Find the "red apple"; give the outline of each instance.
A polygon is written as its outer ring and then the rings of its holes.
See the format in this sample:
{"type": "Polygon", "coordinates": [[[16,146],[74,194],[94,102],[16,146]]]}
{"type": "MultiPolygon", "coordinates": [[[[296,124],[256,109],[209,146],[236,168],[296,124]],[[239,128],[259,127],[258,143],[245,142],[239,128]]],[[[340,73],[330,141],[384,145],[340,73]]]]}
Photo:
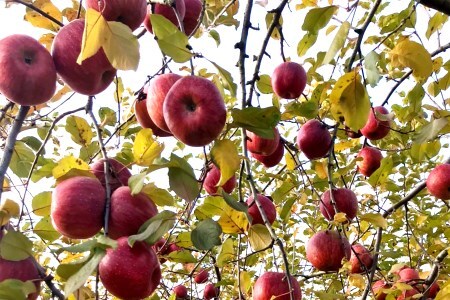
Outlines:
{"type": "Polygon", "coordinates": [[[435,167],[430,173],[426,181],[426,185],[429,193],[437,198],[444,200],[450,200],[450,164],[442,164],[435,167]]]}
{"type": "Polygon", "coordinates": [[[387,295],[383,290],[386,290],[391,288],[391,285],[387,282],[383,280],[377,280],[372,286],[372,290],[376,300],[385,300],[387,295]]]}
{"type": "Polygon", "coordinates": [[[306,87],[307,77],[306,73],[304,69],[300,64],[293,62],[284,62],[276,67],[272,75],[271,81],[272,87],[274,91],[279,97],[287,99],[294,99],[299,97],[302,93],[306,87]]]}
{"type": "Polygon", "coordinates": [[[350,273],[363,273],[369,271],[372,266],[373,262],[373,258],[372,255],[369,250],[362,245],[358,244],[354,244],[356,245],[352,245],[352,249],[350,261],[351,265],[351,268],[350,273]]]}
{"type": "MultiPolygon", "coordinates": [[[[213,195],[217,195],[217,193],[218,187],[216,186],[220,179],[221,174],[220,169],[215,165],[213,163],[211,168],[206,175],[203,185],[208,194],[213,195]]],[[[234,190],[237,181],[235,176],[231,177],[224,185],[223,183],[222,187],[225,192],[229,194],[234,190]]]]}
{"type": "Polygon", "coordinates": [[[147,12],[147,0],[126,0],[128,1],[120,0],[86,0],[86,8],[91,8],[97,11],[101,12],[102,16],[108,21],[115,21],[123,23],[130,27],[132,31],[136,30],[140,26],[144,20],[147,12]]]}
{"type": "MultiPolygon", "coordinates": [[[[146,29],[151,33],[153,33],[152,25],[150,19],[151,14],[158,14],[163,16],[170,21],[179,28],[179,22],[173,8],[169,6],[159,3],[155,3],[157,4],[152,4],[148,6],[147,13],[143,23],[146,29]]],[[[183,0],[176,0],[174,2],[180,21],[183,21],[186,12],[185,1],[183,0]]]]}
{"type": "Polygon", "coordinates": [[[64,82],[72,88],[76,92],[86,95],[95,95],[106,89],[111,83],[116,75],[116,71],[108,60],[102,48],[93,56],[83,61],[81,65],[77,64],[77,59],[81,51],[82,39],[84,28],[84,20],[77,19],[62,27],[54,39],[52,53],[57,72],[64,82]]]}
{"type": "Polygon", "coordinates": [[[89,177],[77,176],[65,180],[57,184],[55,189],[52,194],[51,215],[53,225],[57,231],[68,238],[77,239],[84,239],[92,237],[100,231],[103,226],[103,218],[104,214],[106,193],[104,188],[98,179],[89,177]]]}
{"type": "Polygon", "coordinates": [[[170,130],[168,127],[164,118],[163,110],[163,106],[166,96],[170,89],[182,76],[172,73],[168,73],[157,76],[151,80],[147,92],[147,110],[150,117],[156,125],[158,127],[163,131],[170,132],[170,130]]]}
{"type": "Polygon", "coordinates": [[[160,265],[156,254],[152,248],[143,242],[135,242],[132,248],[129,246],[127,237],[122,237],[117,240],[118,245],[116,249],[108,248],[105,256],[101,261],[98,269],[100,280],[108,292],[117,297],[123,299],[141,299],[150,296],[155,290],[159,284],[161,279],[161,274],[160,265]]]}
{"type": "Polygon", "coordinates": [[[23,260],[17,261],[11,261],[4,259],[0,257],[0,282],[9,279],[14,279],[22,281],[33,281],[36,287],[36,292],[28,295],[27,300],[34,300],[38,298],[40,292],[40,288],[41,278],[38,271],[37,267],[34,262],[32,257],[29,257],[23,260]]]}
{"type": "Polygon", "coordinates": [[[199,284],[204,283],[208,280],[209,276],[209,272],[208,271],[204,269],[200,269],[196,275],[195,275],[194,279],[195,283],[199,284]]]}
{"type": "MultiPolygon", "coordinates": [[[[267,197],[260,194],[258,194],[257,197],[265,213],[270,224],[273,224],[276,218],[276,209],[274,203],[267,197]]],[[[251,223],[252,225],[257,224],[264,224],[264,222],[255,201],[254,202],[253,196],[250,196],[246,202],[249,208],[248,209],[248,214],[252,217],[252,221],[251,223]]]]}
{"type": "Polygon", "coordinates": [[[189,35],[194,34],[194,30],[197,26],[197,24],[202,21],[200,20],[199,20],[202,10],[202,1],[200,0],[184,0],[186,12],[183,21],[183,23],[185,34],[189,36],[189,35]]]}
{"type": "MultiPolygon", "coordinates": [[[[108,181],[109,185],[110,185],[111,193],[115,191],[119,187],[128,185],[128,179],[132,176],[128,168],[120,162],[112,158],[108,158],[110,170],[108,181]]],[[[100,159],[92,164],[90,167],[92,172],[98,179],[106,189],[105,175],[104,168],[104,159],[100,159]]]]}
{"type": "Polygon", "coordinates": [[[109,227],[109,237],[113,239],[117,239],[120,237],[133,235],[138,233],[139,229],[145,222],[158,213],[157,207],[152,200],[143,193],[139,193],[135,195],[131,195],[131,189],[127,186],[122,186],[115,190],[111,195],[109,227]]]}
{"type": "Polygon", "coordinates": [[[175,287],[174,286],[173,291],[175,295],[177,300],[180,299],[187,299],[188,297],[188,292],[187,288],[183,285],[179,285],[175,287]]]}
{"type": "MultiPolygon", "coordinates": [[[[440,289],[439,284],[438,286],[437,282],[433,282],[431,285],[431,286],[428,291],[428,298],[434,299],[439,291],[440,289]]],[[[427,286],[425,283],[423,286],[423,292],[425,292],[427,288],[427,286]]]]}
{"type": "MultiPolygon", "coordinates": [[[[333,193],[336,209],[340,212],[345,213],[348,220],[350,221],[356,216],[358,209],[358,202],[356,196],[352,190],[344,188],[333,189],[333,193]]],[[[335,213],[335,208],[332,203],[331,194],[329,189],[321,196],[320,206],[320,210],[324,217],[328,220],[333,220],[335,213]]]]}
{"type": "Polygon", "coordinates": [[[414,299],[411,297],[420,293],[415,289],[413,287],[412,289],[403,291],[402,292],[397,298],[397,300],[406,300],[406,299],[410,300],[414,299]]]}
{"type": "Polygon", "coordinates": [[[326,230],[315,233],[312,238],[308,242],[306,248],[306,256],[308,261],[316,268],[321,271],[338,271],[342,266],[342,261],[345,257],[348,261],[351,256],[351,247],[346,237],[334,230],[326,230]]]}
{"type": "Polygon", "coordinates": [[[268,155],[263,155],[252,153],[251,154],[252,158],[253,157],[260,162],[267,168],[273,167],[279,164],[282,159],[284,155],[284,145],[282,141],[280,140],[276,149],[272,154],[268,155]]]}
{"type": "Polygon", "coordinates": [[[173,135],[182,142],[190,146],[206,146],[218,137],[225,125],[226,117],[226,109],[224,101],[217,87],[210,81],[204,78],[197,76],[187,76],[178,80],[172,87],[168,93],[164,102],[163,111],[165,121],[173,135]]]}
{"type": "Polygon", "coordinates": [[[419,272],[415,269],[406,267],[398,271],[399,280],[400,282],[404,282],[412,285],[415,284],[415,280],[421,279],[420,278],[419,272]]]}
{"type": "Polygon", "coordinates": [[[331,136],[326,126],[326,125],[315,119],[313,119],[308,121],[302,126],[298,132],[297,139],[297,146],[304,154],[310,160],[314,159],[321,158],[328,154],[331,144],[331,136]]]}
{"type": "Polygon", "coordinates": [[[275,126],[274,130],[274,134],[273,138],[265,138],[261,137],[254,133],[250,131],[246,131],[246,137],[247,135],[246,143],[248,151],[255,154],[264,155],[271,155],[276,151],[278,146],[280,142],[280,137],[278,129],[275,126]]]}
{"type": "Polygon", "coordinates": [[[355,162],[358,167],[359,172],[365,176],[369,177],[380,167],[382,158],[383,158],[381,151],[375,148],[371,147],[363,147],[359,152],[357,156],[362,158],[362,160],[355,162]]]}
{"type": "Polygon", "coordinates": [[[163,130],[162,130],[158,127],[156,125],[150,117],[147,108],[147,99],[143,98],[145,99],[140,100],[136,100],[135,105],[135,115],[138,122],[142,128],[150,128],[155,136],[164,137],[172,136],[172,134],[163,130]]]}
{"type": "Polygon", "coordinates": [[[258,278],[253,287],[253,293],[252,291],[253,300],[269,300],[273,299],[280,300],[291,300],[290,296],[292,292],[292,300],[301,300],[302,298],[301,290],[299,284],[292,275],[290,281],[292,290],[289,289],[289,285],[287,281],[286,273],[276,272],[267,272],[258,278]]]}
{"type": "Polygon", "coordinates": [[[214,284],[210,283],[206,285],[204,289],[204,297],[202,297],[206,300],[214,299],[217,297],[218,297],[219,292],[218,288],[216,288],[214,284]]]}
{"type": "Polygon", "coordinates": [[[362,134],[366,137],[371,140],[378,140],[383,138],[389,133],[390,127],[390,121],[384,120],[386,121],[379,120],[375,113],[380,114],[386,115],[390,112],[383,106],[373,107],[370,113],[367,121],[364,127],[360,130],[362,134]]]}
{"type": "Polygon", "coordinates": [[[31,37],[19,34],[14,34],[0,40],[0,92],[9,100],[19,105],[30,106],[41,104],[51,99],[54,94],[56,87],[56,69],[52,57],[45,47],[41,45],[38,41],[31,37]]]}

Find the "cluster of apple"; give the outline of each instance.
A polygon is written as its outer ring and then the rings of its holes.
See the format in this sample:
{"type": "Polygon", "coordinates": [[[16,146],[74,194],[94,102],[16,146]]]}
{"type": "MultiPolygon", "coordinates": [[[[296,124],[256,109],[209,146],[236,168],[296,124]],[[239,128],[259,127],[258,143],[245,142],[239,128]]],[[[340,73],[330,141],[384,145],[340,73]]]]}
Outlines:
{"type": "MultiPolygon", "coordinates": [[[[203,290],[203,299],[207,300],[214,299],[219,296],[219,290],[213,283],[209,283],[207,284],[206,284],[203,290]]],[[[188,291],[186,287],[183,285],[178,285],[173,288],[173,292],[176,297],[177,300],[188,299],[189,299],[188,291]]],[[[208,271],[204,269],[200,269],[196,274],[194,277],[194,282],[197,284],[203,284],[207,282],[209,278],[209,273],[208,271]]]]}

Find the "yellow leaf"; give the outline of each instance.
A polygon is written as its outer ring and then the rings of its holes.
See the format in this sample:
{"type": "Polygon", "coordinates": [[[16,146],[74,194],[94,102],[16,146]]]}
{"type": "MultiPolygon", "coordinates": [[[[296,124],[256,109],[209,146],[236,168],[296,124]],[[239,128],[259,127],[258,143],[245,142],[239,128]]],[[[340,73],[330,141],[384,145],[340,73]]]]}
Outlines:
{"type": "Polygon", "coordinates": [[[85,25],[83,34],[81,50],[79,55],[77,59],[77,63],[80,64],[86,59],[91,57],[95,55],[106,41],[106,40],[110,39],[111,32],[107,29],[108,25],[106,20],[100,13],[93,9],[89,8],[86,13],[85,20],[85,25]]]}
{"type": "Polygon", "coordinates": [[[141,166],[149,166],[153,163],[154,159],[158,157],[164,149],[164,145],[160,144],[154,140],[152,130],[148,128],[140,130],[136,136],[133,147],[133,153],[134,159],[137,164],[141,166]]]}
{"type": "Polygon", "coordinates": [[[290,153],[288,152],[286,152],[284,156],[286,162],[286,166],[287,170],[292,171],[297,167],[297,165],[294,159],[290,153]]]}
{"type": "Polygon", "coordinates": [[[251,282],[251,278],[253,277],[249,272],[245,271],[241,271],[239,275],[240,275],[240,287],[241,291],[243,294],[248,296],[251,291],[252,286],[251,282]]]}
{"type": "Polygon", "coordinates": [[[6,178],[4,178],[3,185],[3,192],[6,192],[11,190],[10,183],[8,179],[6,178]]]}
{"type": "Polygon", "coordinates": [[[327,162],[325,161],[317,161],[315,164],[315,170],[317,174],[320,179],[324,179],[327,178],[328,171],[327,170],[327,162]]]}
{"type": "Polygon", "coordinates": [[[55,34],[51,33],[46,33],[48,34],[43,34],[39,39],[38,41],[45,46],[48,51],[50,52],[51,50],[53,41],[55,37],[55,34]]]}
{"type": "Polygon", "coordinates": [[[341,152],[348,149],[349,149],[361,144],[359,143],[361,143],[359,139],[351,139],[343,141],[334,144],[334,151],[337,152],[341,152]]]}
{"type": "Polygon", "coordinates": [[[240,160],[238,151],[236,145],[232,141],[228,140],[220,140],[215,142],[211,152],[212,159],[215,165],[220,169],[221,175],[220,179],[216,186],[221,186],[225,184],[228,180],[234,176],[240,165],[240,160]]]}
{"type": "Polygon", "coordinates": [[[384,230],[387,226],[388,225],[386,220],[385,219],[381,214],[377,213],[367,213],[367,214],[360,216],[360,220],[363,220],[368,222],[374,225],[383,228],[384,230]]]}
{"type": "Polygon", "coordinates": [[[71,91],[71,89],[68,85],[64,85],[61,89],[59,89],[51,99],[49,102],[54,102],[59,100],[65,95],[71,91]]]}
{"type": "Polygon", "coordinates": [[[334,214],[334,221],[337,223],[346,223],[348,220],[345,213],[341,212],[334,214]]]}
{"type": "Polygon", "coordinates": [[[217,258],[217,264],[220,268],[226,265],[226,263],[234,259],[235,258],[235,254],[234,247],[233,239],[229,238],[221,245],[220,251],[217,258]]]}
{"type": "Polygon", "coordinates": [[[20,214],[20,207],[15,201],[8,199],[6,199],[0,206],[0,226],[6,225],[12,217],[18,217],[20,214]]]}
{"type": "Polygon", "coordinates": [[[349,277],[349,285],[357,288],[361,290],[365,290],[365,284],[366,286],[364,278],[361,274],[350,274],[349,277]]]}
{"type": "Polygon", "coordinates": [[[345,124],[351,129],[356,132],[366,124],[370,111],[370,101],[366,90],[357,71],[359,70],[355,70],[345,74],[338,79],[330,95],[331,111],[333,116],[336,121],[345,121],[345,124]]]}
{"type": "Polygon", "coordinates": [[[223,211],[218,221],[219,224],[222,228],[223,233],[244,233],[248,226],[248,220],[245,213],[235,210],[229,206],[225,206],[223,211]]]}
{"type": "Polygon", "coordinates": [[[404,40],[398,43],[390,52],[391,66],[395,68],[402,68],[407,67],[413,70],[413,76],[419,81],[425,80],[427,78],[431,75],[433,68],[433,64],[430,53],[425,49],[423,45],[405,38],[404,40]]]}
{"type": "Polygon", "coordinates": [[[59,179],[64,176],[68,174],[70,171],[75,170],[85,171],[87,177],[88,174],[92,174],[92,177],[96,177],[89,170],[91,169],[90,168],[88,164],[82,160],[71,155],[63,158],[59,161],[57,166],[53,168],[52,172],[53,176],[55,179],[59,179]]]}
{"type": "MultiPolygon", "coordinates": [[[[53,31],[57,31],[60,27],[60,26],[34,10],[28,7],[26,10],[25,20],[31,23],[35,27],[47,29],[53,31]]],[[[62,23],[62,14],[60,10],[49,0],[37,0],[32,3],[34,7],[38,8],[54,18],[62,23]]]]}
{"type": "Polygon", "coordinates": [[[307,198],[308,198],[307,194],[303,193],[300,198],[299,200],[299,204],[304,205],[307,203],[307,198]]]}
{"type": "Polygon", "coordinates": [[[103,43],[103,48],[106,55],[112,66],[117,69],[124,70],[137,70],[140,58],[138,39],[134,36],[130,28],[126,25],[120,22],[113,22],[108,22],[109,30],[111,31],[110,38],[103,43]]]}
{"type": "Polygon", "coordinates": [[[261,224],[256,224],[251,226],[248,233],[250,245],[254,251],[258,251],[263,249],[267,247],[271,244],[272,240],[272,239],[268,230],[266,226],[261,224]]]}
{"type": "Polygon", "coordinates": [[[76,116],[69,116],[66,121],[65,129],[70,133],[73,141],[78,144],[84,146],[88,146],[91,144],[93,133],[90,126],[87,121],[83,118],[76,116]]]}

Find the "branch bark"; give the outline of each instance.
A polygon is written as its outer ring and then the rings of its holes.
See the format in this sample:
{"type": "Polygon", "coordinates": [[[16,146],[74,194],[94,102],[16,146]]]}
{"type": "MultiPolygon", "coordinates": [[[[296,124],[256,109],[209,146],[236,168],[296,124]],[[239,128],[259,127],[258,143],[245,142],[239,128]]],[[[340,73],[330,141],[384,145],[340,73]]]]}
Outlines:
{"type": "Polygon", "coordinates": [[[417,1],[421,4],[429,8],[431,8],[443,13],[447,15],[450,15],[450,0],[423,0],[421,1],[417,1]]]}

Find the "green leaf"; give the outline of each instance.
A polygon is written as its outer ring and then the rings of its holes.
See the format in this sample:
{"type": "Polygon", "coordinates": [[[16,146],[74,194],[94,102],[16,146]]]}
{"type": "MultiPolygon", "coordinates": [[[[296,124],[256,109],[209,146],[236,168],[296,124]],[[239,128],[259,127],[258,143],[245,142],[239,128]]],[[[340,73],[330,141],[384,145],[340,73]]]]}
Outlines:
{"type": "Polygon", "coordinates": [[[428,23],[428,27],[426,32],[425,35],[427,39],[429,39],[433,33],[442,28],[443,25],[447,22],[448,18],[448,16],[440,12],[436,12],[430,19],[428,23]]]}
{"type": "Polygon", "coordinates": [[[376,51],[371,51],[365,56],[364,61],[364,66],[366,75],[366,79],[368,83],[369,83],[371,87],[375,87],[379,81],[381,76],[380,75],[377,65],[380,59],[380,55],[375,52],[376,51]]]}
{"type": "Polygon", "coordinates": [[[114,126],[117,122],[117,116],[115,111],[108,107],[101,107],[98,112],[98,113],[100,117],[100,121],[102,125],[114,126]]]}
{"type": "Polygon", "coordinates": [[[66,131],[70,133],[72,140],[76,143],[82,146],[88,146],[91,142],[93,137],[93,133],[91,128],[87,121],[83,118],[76,116],[72,116],[67,117],[65,127],[66,131]]]}
{"type": "Polygon", "coordinates": [[[392,157],[386,157],[382,159],[380,167],[370,176],[368,181],[371,186],[374,187],[381,185],[385,183],[388,177],[393,171],[394,163],[392,159],[392,157]]]}
{"type": "Polygon", "coordinates": [[[209,36],[213,38],[215,41],[217,46],[219,46],[221,42],[220,36],[218,32],[217,31],[213,29],[214,30],[209,30],[208,32],[209,36]]]}
{"type": "Polygon", "coordinates": [[[439,140],[434,141],[421,144],[413,144],[411,145],[410,154],[414,162],[418,163],[422,162],[426,160],[429,160],[438,154],[441,148],[441,144],[439,140]]]}
{"type": "Polygon", "coordinates": [[[178,196],[184,199],[189,202],[191,202],[196,199],[199,193],[199,185],[192,168],[185,160],[172,153],[171,158],[171,165],[168,170],[169,182],[170,189],[174,191],[178,196]]]}
{"type": "Polygon", "coordinates": [[[293,206],[297,199],[293,197],[289,197],[283,206],[280,214],[280,218],[286,222],[288,221],[290,216],[291,216],[291,210],[293,206]]]}
{"type": "MultiPolygon", "coordinates": [[[[273,12],[268,12],[265,17],[266,27],[268,30],[271,25],[273,21],[276,14],[273,12]]],[[[277,27],[274,27],[276,28],[272,31],[271,38],[272,38],[276,40],[280,40],[281,36],[281,35],[277,27]]],[[[279,20],[278,23],[278,24],[282,26],[283,24],[283,20],[281,15],[279,20]]]]}
{"type": "Polygon", "coordinates": [[[174,241],[177,246],[184,248],[188,248],[193,246],[191,238],[191,232],[180,232],[176,237],[174,241]]]}
{"type": "Polygon", "coordinates": [[[198,260],[193,256],[191,251],[190,250],[182,249],[182,250],[169,253],[170,254],[166,256],[169,261],[180,263],[196,263],[198,260]]]}
{"type": "Polygon", "coordinates": [[[145,180],[147,175],[147,173],[143,172],[144,173],[140,173],[132,175],[128,180],[128,184],[132,195],[136,195],[140,193],[142,190],[145,184],[145,180]]]}
{"type": "Polygon", "coordinates": [[[52,193],[48,191],[44,192],[42,192],[38,194],[33,198],[32,203],[32,208],[33,212],[35,215],[45,217],[50,215],[50,211],[52,198],[52,193]]]}
{"type": "Polygon", "coordinates": [[[210,196],[206,197],[202,205],[198,206],[197,207],[194,212],[195,216],[200,220],[206,219],[207,218],[211,218],[214,216],[219,216],[222,214],[223,210],[226,205],[224,198],[217,196],[210,196]]]}
{"type": "Polygon", "coordinates": [[[446,118],[441,118],[439,119],[435,119],[433,120],[428,124],[422,127],[418,133],[413,140],[414,145],[415,144],[421,144],[428,141],[433,140],[446,125],[449,124],[449,120],[446,118]]]}
{"type": "Polygon", "coordinates": [[[238,201],[233,198],[234,197],[230,195],[224,191],[222,191],[222,194],[223,198],[228,205],[232,208],[238,211],[247,213],[248,211],[248,207],[245,203],[241,202],[238,201]]]}
{"type": "Polygon", "coordinates": [[[311,33],[317,34],[319,30],[326,26],[338,8],[337,6],[327,6],[329,7],[318,8],[314,8],[309,11],[308,12],[305,17],[304,22],[302,26],[302,30],[307,31],[311,33]]]}
{"type": "Polygon", "coordinates": [[[56,274],[60,277],[65,281],[66,281],[72,276],[78,272],[86,263],[90,257],[86,257],[82,259],[75,262],[64,264],[66,263],[63,263],[59,264],[56,270],[56,274]]]}
{"type": "Polygon", "coordinates": [[[338,52],[342,49],[345,44],[351,25],[348,21],[344,21],[340,27],[327,52],[322,63],[324,65],[325,65],[331,62],[338,52]]]}
{"type": "Polygon", "coordinates": [[[387,223],[386,219],[379,213],[367,213],[359,217],[360,219],[361,220],[366,221],[378,227],[380,227],[384,229],[386,229],[388,224],[387,223]]]}
{"type": "Polygon", "coordinates": [[[225,88],[229,91],[231,96],[234,97],[236,97],[237,86],[234,82],[231,73],[224,69],[214,62],[211,62],[217,69],[219,73],[220,77],[225,88]]]}
{"type": "Polygon", "coordinates": [[[318,113],[319,108],[316,102],[311,100],[309,101],[301,101],[303,102],[292,101],[288,102],[285,106],[285,109],[282,115],[282,120],[290,120],[297,117],[304,117],[308,119],[312,119],[316,117],[318,113]]]}
{"type": "Polygon", "coordinates": [[[111,21],[107,21],[108,27],[110,32],[108,36],[109,38],[105,40],[102,46],[105,54],[113,67],[120,70],[132,70],[136,71],[138,67],[140,59],[139,42],[136,36],[133,35],[132,30],[128,26],[121,22],[111,21]]]}
{"type": "Polygon", "coordinates": [[[155,186],[155,185],[151,183],[144,185],[144,186],[141,192],[142,192],[148,196],[156,205],[161,206],[173,206],[175,202],[173,197],[166,189],[162,189],[155,186]]]}
{"type": "Polygon", "coordinates": [[[297,46],[297,55],[300,57],[306,54],[307,51],[314,45],[317,40],[318,34],[316,33],[307,32],[299,42],[297,46]]]}
{"type": "Polygon", "coordinates": [[[232,238],[227,238],[221,247],[219,253],[217,257],[217,264],[219,268],[220,268],[224,267],[226,263],[234,259],[235,258],[234,243],[232,238]]]}
{"type": "Polygon", "coordinates": [[[416,84],[413,89],[409,91],[406,97],[407,103],[409,104],[408,107],[408,112],[413,115],[408,119],[415,118],[416,118],[421,115],[422,111],[422,100],[425,95],[425,92],[423,88],[422,84],[416,84]]]}
{"type": "Polygon", "coordinates": [[[139,241],[143,241],[145,240],[148,244],[153,245],[166,233],[174,226],[176,219],[176,213],[166,210],[159,213],[143,224],[140,228],[139,233],[135,235],[129,236],[128,241],[129,245],[133,246],[134,242],[139,241]]]}
{"type": "Polygon", "coordinates": [[[258,251],[263,249],[267,247],[272,243],[272,239],[268,230],[264,225],[260,224],[256,224],[251,226],[248,233],[250,245],[254,251],[258,251]]]}
{"type": "Polygon", "coordinates": [[[6,279],[0,283],[0,299],[5,300],[26,300],[28,295],[36,292],[36,286],[32,281],[28,281],[24,282],[16,279],[6,279]]]}
{"type": "Polygon", "coordinates": [[[21,178],[27,178],[32,164],[35,158],[35,154],[33,152],[25,143],[21,141],[17,141],[15,144],[9,167],[14,174],[21,178]]]}
{"type": "Polygon", "coordinates": [[[233,125],[237,127],[241,127],[247,130],[251,131],[260,136],[264,138],[273,138],[273,128],[277,125],[281,118],[281,115],[279,109],[273,106],[267,108],[249,107],[242,109],[234,109],[230,112],[233,118],[233,125]]]}
{"type": "Polygon", "coordinates": [[[33,244],[26,236],[19,232],[13,231],[8,231],[3,237],[0,241],[0,255],[3,259],[13,261],[18,261],[23,260],[33,255],[32,248],[33,244]]]}
{"type": "Polygon", "coordinates": [[[221,241],[220,236],[222,234],[222,230],[219,224],[215,221],[211,219],[205,219],[198,224],[191,234],[191,239],[193,244],[197,249],[202,250],[211,250],[215,246],[221,245],[221,241]]]}
{"type": "Polygon", "coordinates": [[[50,242],[52,242],[59,238],[61,235],[60,233],[56,231],[52,224],[50,217],[51,216],[47,216],[43,218],[34,226],[33,232],[43,239],[44,240],[50,242]]]}
{"type": "Polygon", "coordinates": [[[271,79],[269,75],[265,74],[261,75],[260,75],[258,80],[256,81],[256,85],[259,91],[263,94],[272,94],[273,92],[272,86],[271,83],[271,79]]]}

